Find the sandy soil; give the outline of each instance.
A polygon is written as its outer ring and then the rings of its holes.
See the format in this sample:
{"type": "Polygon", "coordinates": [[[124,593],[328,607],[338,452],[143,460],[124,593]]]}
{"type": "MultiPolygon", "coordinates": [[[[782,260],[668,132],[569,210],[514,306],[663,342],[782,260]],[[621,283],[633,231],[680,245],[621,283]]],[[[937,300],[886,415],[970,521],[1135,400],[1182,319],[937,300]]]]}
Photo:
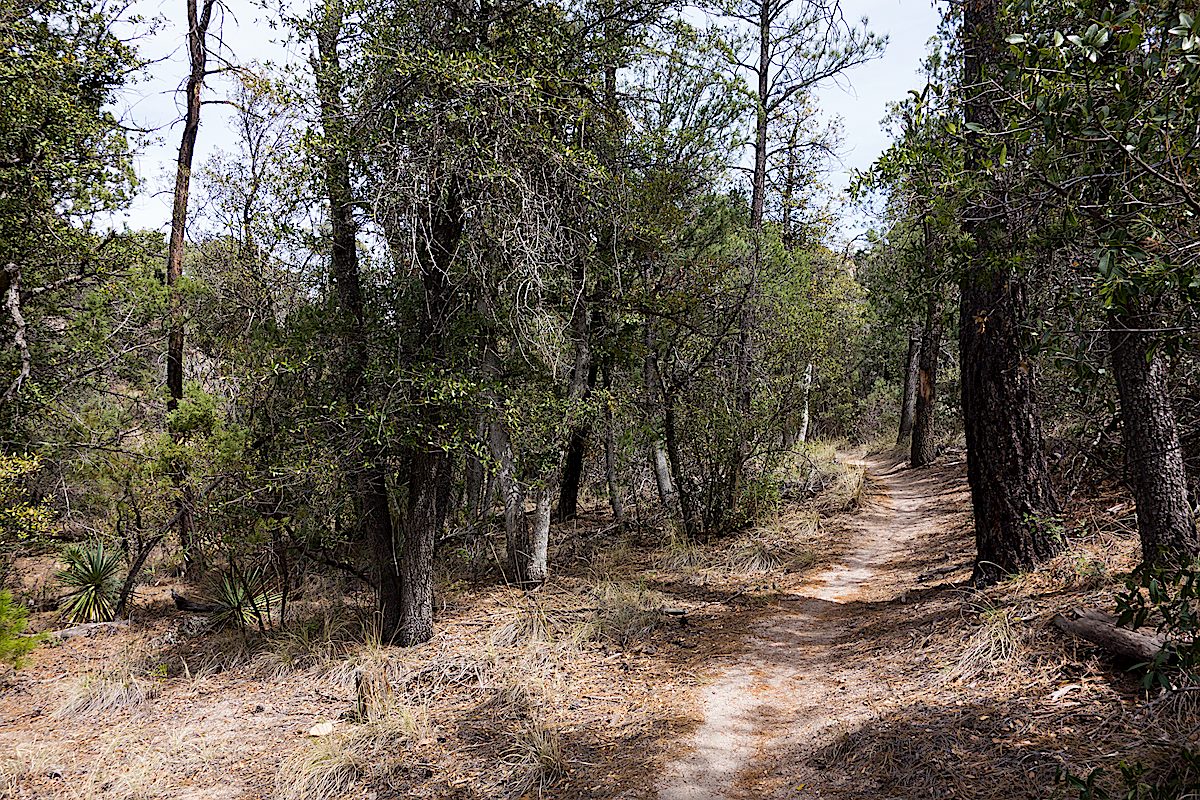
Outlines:
{"type": "Polygon", "coordinates": [[[936,532],[958,526],[966,503],[965,487],[953,472],[904,469],[904,463],[877,457],[864,463],[874,489],[865,507],[847,520],[849,545],[839,563],[817,574],[753,628],[745,650],[725,665],[703,694],[703,723],[696,729],[687,755],[669,766],[658,792],[659,800],[723,800],[822,796],[823,789],[848,779],[840,770],[821,770],[812,756],[848,727],[867,724],[893,692],[886,662],[863,659],[846,645],[861,644],[862,630],[906,601],[909,588],[918,586],[920,571],[941,560],[941,553],[924,552],[936,532]]]}

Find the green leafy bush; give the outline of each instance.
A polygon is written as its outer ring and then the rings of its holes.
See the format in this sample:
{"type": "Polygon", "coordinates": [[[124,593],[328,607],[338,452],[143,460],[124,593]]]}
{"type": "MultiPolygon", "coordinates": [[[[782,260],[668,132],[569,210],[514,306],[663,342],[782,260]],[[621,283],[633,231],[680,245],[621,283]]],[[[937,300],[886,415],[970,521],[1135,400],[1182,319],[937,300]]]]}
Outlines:
{"type": "Polygon", "coordinates": [[[1167,645],[1147,668],[1145,681],[1148,689],[1154,686],[1170,689],[1176,685],[1180,675],[1195,676],[1200,667],[1200,563],[1194,562],[1183,566],[1164,568],[1141,567],[1128,579],[1126,591],[1118,598],[1119,624],[1134,629],[1152,626],[1166,638],[1167,645]]]}
{"type": "Polygon", "coordinates": [[[66,617],[76,622],[99,622],[112,620],[115,615],[121,587],[121,561],[119,553],[106,549],[103,542],[96,542],[89,547],[74,546],[67,549],[63,556],[65,567],[57,573],[58,580],[70,590],[63,601],[63,610],[66,617]]]}
{"type": "Polygon", "coordinates": [[[28,610],[14,602],[10,591],[0,591],[0,663],[5,663],[15,667],[20,667],[26,655],[37,646],[41,637],[24,636],[28,618],[28,610]]]}

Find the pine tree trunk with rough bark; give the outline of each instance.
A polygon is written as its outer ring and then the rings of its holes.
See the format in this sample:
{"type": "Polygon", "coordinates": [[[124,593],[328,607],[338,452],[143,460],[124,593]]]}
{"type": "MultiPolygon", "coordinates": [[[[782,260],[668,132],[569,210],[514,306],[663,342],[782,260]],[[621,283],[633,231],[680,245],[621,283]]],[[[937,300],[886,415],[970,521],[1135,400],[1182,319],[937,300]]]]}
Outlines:
{"type": "MultiPolygon", "coordinates": [[[[974,511],[977,552],[973,579],[980,585],[992,583],[1006,575],[1031,568],[1053,555],[1061,545],[1056,536],[1058,508],[1046,462],[1035,390],[1034,367],[1027,356],[1022,330],[1026,318],[1022,280],[1006,260],[1012,248],[1009,220],[1005,217],[1002,196],[992,191],[996,178],[987,177],[978,192],[982,194],[963,210],[963,228],[974,244],[971,262],[964,270],[960,285],[960,344],[962,403],[967,444],[968,477],[974,511]]],[[[988,80],[997,76],[1004,41],[999,24],[1000,0],[966,0],[963,9],[965,119],[969,133],[964,167],[969,174],[985,176],[985,138],[975,130],[998,131],[1003,129],[988,80]]]]}
{"type": "Polygon", "coordinates": [[[1169,386],[1167,357],[1153,333],[1154,319],[1136,312],[1113,312],[1109,334],[1111,358],[1119,396],[1126,458],[1132,475],[1137,517],[1144,564],[1157,567],[1178,566],[1200,554],[1200,544],[1190,502],[1187,479],[1175,413],[1169,386]]]}

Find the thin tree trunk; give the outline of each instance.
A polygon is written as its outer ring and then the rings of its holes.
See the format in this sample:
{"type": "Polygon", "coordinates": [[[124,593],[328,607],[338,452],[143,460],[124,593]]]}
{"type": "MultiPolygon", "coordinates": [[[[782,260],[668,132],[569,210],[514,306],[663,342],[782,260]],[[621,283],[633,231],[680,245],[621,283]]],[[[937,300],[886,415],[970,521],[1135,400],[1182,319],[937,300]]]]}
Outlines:
{"type": "Polygon", "coordinates": [[[905,363],[904,384],[898,437],[897,443],[904,443],[912,433],[913,421],[917,399],[918,373],[918,363],[922,348],[921,329],[914,327],[909,336],[907,353],[905,363]]]}
{"type": "Polygon", "coordinates": [[[802,404],[800,424],[796,433],[796,440],[802,444],[808,441],[811,416],[810,409],[811,391],[815,376],[815,365],[810,361],[806,366],[802,386],[802,404]]]}
{"type": "MultiPolygon", "coordinates": [[[[605,472],[610,504],[614,519],[618,523],[623,523],[627,517],[622,488],[619,477],[617,443],[616,439],[615,418],[611,400],[605,404],[605,472]]],[[[606,360],[603,371],[604,388],[606,392],[611,392],[612,383],[611,364],[606,360]]]]}
{"type": "MultiPolygon", "coordinates": [[[[203,84],[206,76],[208,51],[207,32],[216,0],[187,0],[187,41],[190,69],[185,90],[186,110],[178,157],[173,199],[171,232],[169,239],[166,275],[170,306],[169,313],[166,381],[168,392],[167,408],[170,413],[177,409],[183,397],[184,377],[185,313],[179,283],[182,277],[191,173],[200,122],[203,84]]],[[[190,486],[186,467],[180,460],[172,469],[172,481],[177,493],[176,501],[180,540],[185,572],[193,575],[201,566],[201,555],[196,542],[193,516],[194,496],[190,486]]],[[[182,442],[183,432],[173,429],[172,437],[176,443],[182,442]]]]}
{"type": "Polygon", "coordinates": [[[925,324],[920,340],[918,371],[916,378],[914,416],[911,434],[910,463],[912,467],[921,467],[929,464],[936,458],[935,439],[935,426],[938,364],[943,330],[942,321],[942,301],[939,294],[933,293],[928,300],[925,324]]]}
{"type": "MultiPolygon", "coordinates": [[[[681,513],[678,503],[678,495],[671,474],[671,468],[665,442],[662,437],[655,435],[650,445],[650,462],[655,478],[660,500],[665,510],[674,517],[679,517],[681,513]]],[[[652,406],[659,405],[658,412],[662,413],[665,408],[665,399],[663,395],[663,381],[658,368],[654,334],[651,329],[647,327],[646,336],[647,353],[643,365],[643,377],[647,402],[652,406]]]]}
{"type": "Polygon", "coordinates": [[[1109,335],[1112,363],[1120,400],[1125,450],[1132,474],[1138,524],[1144,563],[1155,567],[1180,566],[1200,554],[1200,542],[1190,504],[1187,479],[1174,409],[1169,389],[1167,359],[1154,335],[1145,331],[1154,327],[1154,320],[1143,314],[1115,312],[1112,317],[1109,335]]]}
{"type": "Polygon", "coordinates": [[[526,490],[519,476],[509,434],[501,420],[495,418],[490,425],[490,448],[498,466],[497,472],[504,501],[504,513],[506,537],[506,549],[511,583],[524,588],[533,588],[544,582],[547,572],[546,556],[548,547],[549,521],[549,489],[539,489],[536,497],[537,507],[532,525],[525,508],[526,490]],[[541,519],[543,501],[546,507],[545,524],[541,519]]]}
{"type": "MultiPolygon", "coordinates": [[[[985,198],[964,210],[964,232],[975,242],[974,260],[961,279],[960,332],[962,402],[967,443],[968,476],[974,509],[977,552],[973,579],[979,584],[989,584],[1009,573],[1029,569],[1054,554],[1059,545],[1053,534],[1058,510],[1045,458],[1032,367],[1023,348],[1022,329],[1025,319],[1023,284],[1008,264],[1008,220],[985,198]]],[[[1002,40],[998,22],[999,0],[967,0],[964,9],[964,85],[969,93],[964,107],[969,139],[964,163],[968,174],[984,174],[984,139],[973,126],[992,131],[1003,129],[984,82],[996,72],[1002,40]]]]}
{"type": "Polygon", "coordinates": [[[344,81],[337,49],[344,15],[341,0],[328,0],[316,30],[317,59],[314,64],[325,144],[325,182],[331,226],[330,272],[337,305],[340,340],[341,390],[354,430],[355,443],[350,454],[359,536],[371,554],[377,586],[377,610],[382,640],[391,643],[400,638],[403,603],[399,559],[387,480],[388,451],[385,443],[376,442],[358,406],[367,390],[366,370],[369,357],[365,309],[357,251],[357,226],[353,214],[353,198],[348,155],[349,144],[342,98],[344,81]]]}
{"type": "Polygon", "coordinates": [[[697,540],[700,536],[703,527],[696,513],[695,502],[683,473],[683,466],[676,428],[673,398],[667,396],[664,400],[664,438],[672,482],[675,488],[674,496],[678,506],[678,511],[682,524],[682,530],[685,537],[690,540],[697,540]]]}
{"type": "MultiPolygon", "coordinates": [[[[591,316],[587,294],[586,262],[580,258],[574,277],[574,304],[571,324],[575,346],[575,357],[570,380],[567,390],[567,401],[573,404],[582,403],[594,390],[597,368],[591,353],[591,316]]],[[[586,420],[571,426],[565,451],[562,460],[562,471],[558,504],[554,517],[559,522],[577,518],[579,490],[583,472],[584,461],[591,433],[590,425],[586,420]]]]}

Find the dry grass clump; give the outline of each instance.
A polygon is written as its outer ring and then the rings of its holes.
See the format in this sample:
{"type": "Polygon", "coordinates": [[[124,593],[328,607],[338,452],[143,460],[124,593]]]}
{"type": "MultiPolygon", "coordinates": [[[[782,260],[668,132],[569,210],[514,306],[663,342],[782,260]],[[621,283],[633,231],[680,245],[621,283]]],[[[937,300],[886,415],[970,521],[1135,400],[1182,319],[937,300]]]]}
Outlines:
{"type": "Polygon", "coordinates": [[[158,695],[159,689],[156,683],[130,674],[109,673],[87,674],[74,686],[61,706],[52,713],[55,718],[98,715],[108,712],[139,707],[158,695]]]}
{"type": "Polygon", "coordinates": [[[60,719],[98,715],[142,706],[159,694],[160,688],[158,681],[148,673],[145,654],[138,651],[125,651],[108,669],[83,675],[70,687],[64,700],[52,714],[54,718],[60,719]]]}
{"type": "Polygon", "coordinates": [[[491,633],[490,640],[494,646],[507,648],[524,646],[528,644],[553,642],[561,639],[564,626],[561,610],[551,609],[538,596],[529,596],[507,613],[508,619],[498,628],[491,633]]]}
{"type": "Polygon", "coordinates": [[[316,738],[313,744],[294,753],[282,762],[276,777],[274,795],[277,800],[337,800],[362,785],[387,780],[403,772],[412,760],[410,750],[430,739],[428,712],[422,708],[402,704],[393,697],[391,701],[373,709],[364,721],[316,738]]]}
{"type": "Polygon", "coordinates": [[[290,673],[331,668],[345,659],[358,646],[372,639],[371,626],[347,606],[339,604],[319,609],[312,617],[289,621],[265,639],[262,649],[254,659],[256,671],[268,677],[280,677],[290,673]]]}
{"type": "Polygon", "coordinates": [[[647,636],[657,630],[665,624],[664,608],[665,596],[636,583],[606,582],[598,585],[592,590],[596,605],[591,619],[584,624],[583,633],[584,638],[596,641],[607,641],[622,645],[647,636]]]}
{"type": "Polygon", "coordinates": [[[512,734],[511,743],[504,755],[503,759],[510,772],[507,796],[515,798],[532,794],[540,798],[565,774],[567,764],[561,736],[557,730],[536,722],[529,722],[517,728],[512,734]]]}
{"type": "Polygon", "coordinates": [[[976,616],[978,624],[970,634],[958,658],[946,671],[946,678],[953,682],[966,682],[1004,670],[1013,664],[1019,657],[1022,639],[1019,620],[1012,608],[983,607],[978,610],[976,616]]]}

